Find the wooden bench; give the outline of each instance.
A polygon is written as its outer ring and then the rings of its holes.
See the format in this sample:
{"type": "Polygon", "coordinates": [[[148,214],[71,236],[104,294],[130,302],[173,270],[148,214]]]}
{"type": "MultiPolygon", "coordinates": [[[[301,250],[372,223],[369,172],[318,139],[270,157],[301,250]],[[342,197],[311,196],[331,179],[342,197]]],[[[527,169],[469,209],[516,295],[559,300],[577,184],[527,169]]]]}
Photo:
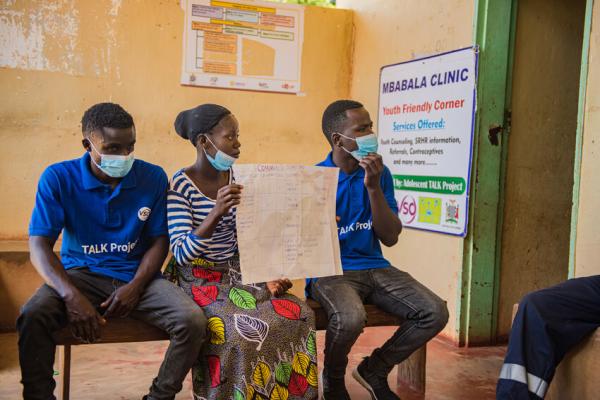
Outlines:
{"type": "MultiPolygon", "coordinates": [[[[101,328],[101,338],[98,344],[107,343],[142,342],[146,341],[169,340],[168,336],[164,331],[137,320],[127,318],[111,320],[106,326],[101,328]]],[[[68,327],[55,333],[54,338],[58,347],[57,352],[58,374],[57,379],[58,399],[69,400],[71,359],[71,346],[85,344],[73,337],[68,327]]],[[[423,346],[406,360],[398,366],[397,384],[409,385],[414,390],[424,393],[425,387],[426,346],[423,346]]],[[[368,318],[367,327],[382,326],[395,326],[402,322],[396,317],[386,313],[373,305],[365,305],[368,318]]],[[[325,330],[327,325],[327,316],[320,304],[310,298],[307,302],[314,311],[317,330],[325,330]]]]}

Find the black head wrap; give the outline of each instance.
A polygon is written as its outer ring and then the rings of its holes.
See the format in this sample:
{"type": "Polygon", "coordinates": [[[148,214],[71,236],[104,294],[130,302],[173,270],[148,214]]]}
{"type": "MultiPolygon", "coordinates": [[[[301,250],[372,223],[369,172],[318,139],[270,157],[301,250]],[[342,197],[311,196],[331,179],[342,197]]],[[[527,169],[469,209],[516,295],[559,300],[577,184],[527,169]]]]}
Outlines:
{"type": "Polygon", "coordinates": [[[191,109],[180,112],[176,118],[174,125],[177,134],[185,139],[189,139],[192,144],[196,145],[196,140],[199,135],[207,133],[218,124],[221,119],[231,113],[227,108],[214,104],[204,104],[191,109]]]}

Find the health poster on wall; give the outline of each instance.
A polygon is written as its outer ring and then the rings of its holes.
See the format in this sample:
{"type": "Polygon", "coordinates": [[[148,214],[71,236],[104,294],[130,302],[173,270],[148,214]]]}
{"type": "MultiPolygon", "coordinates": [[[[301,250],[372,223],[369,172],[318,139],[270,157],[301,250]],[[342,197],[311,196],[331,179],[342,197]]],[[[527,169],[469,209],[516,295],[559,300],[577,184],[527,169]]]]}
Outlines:
{"type": "Polygon", "coordinates": [[[183,44],[183,58],[181,84],[185,85],[289,93],[298,93],[300,89],[301,63],[304,22],[304,7],[297,5],[259,1],[237,0],[239,1],[183,0],[182,5],[185,10],[183,44]]]}
{"type": "Polygon", "coordinates": [[[378,127],[380,152],[386,165],[391,171],[401,220],[406,227],[462,236],[466,236],[469,199],[469,187],[476,100],[477,61],[478,53],[475,47],[463,49],[383,67],[380,74],[378,127]]]}

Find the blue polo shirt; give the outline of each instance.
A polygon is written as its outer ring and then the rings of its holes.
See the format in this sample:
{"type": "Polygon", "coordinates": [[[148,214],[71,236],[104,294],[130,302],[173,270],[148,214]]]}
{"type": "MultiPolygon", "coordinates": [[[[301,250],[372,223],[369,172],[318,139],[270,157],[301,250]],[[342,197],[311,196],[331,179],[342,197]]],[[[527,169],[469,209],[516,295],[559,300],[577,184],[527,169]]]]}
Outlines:
{"type": "Polygon", "coordinates": [[[131,170],[114,189],[98,180],[91,171],[89,153],[85,153],[81,158],[62,162],[49,166],[43,173],[39,181],[35,204],[29,227],[29,236],[41,236],[57,239],[62,230],[61,260],[65,268],[84,267],[95,273],[128,282],[133,278],[143,256],[150,246],[152,237],[167,236],[166,199],[169,180],[161,167],[136,159],[131,170]]]}
{"type": "MultiPolygon", "coordinates": [[[[338,235],[340,247],[342,266],[343,270],[361,270],[387,267],[391,265],[383,256],[379,240],[372,227],[372,212],[368,193],[364,184],[365,170],[360,167],[350,174],[346,174],[340,169],[338,180],[336,203],[336,215],[341,219],[338,223],[338,235]]],[[[386,200],[391,209],[397,214],[398,208],[394,195],[393,182],[389,168],[385,167],[381,177],[381,186],[386,200]]],[[[332,159],[332,153],[329,153],[326,159],[317,165],[327,167],[336,167],[332,159]]]]}

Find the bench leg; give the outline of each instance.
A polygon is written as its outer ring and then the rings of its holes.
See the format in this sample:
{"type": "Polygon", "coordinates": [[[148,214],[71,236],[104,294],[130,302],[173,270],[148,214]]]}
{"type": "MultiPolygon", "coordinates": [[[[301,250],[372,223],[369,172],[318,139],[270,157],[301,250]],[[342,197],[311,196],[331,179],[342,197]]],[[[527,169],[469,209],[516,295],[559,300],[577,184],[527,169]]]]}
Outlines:
{"type": "Polygon", "coordinates": [[[421,393],[425,393],[426,371],[426,344],[413,353],[410,357],[398,365],[397,378],[397,385],[408,385],[413,389],[421,393]]]}
{"type": "Polygon", "coordinates": [[[70,373],[71,351],[71,345],[57,346],[58,360],[58,369],[57,384],[58,394],[57,398],[63,400],[69,400],[70,382],[70,373]]]}

